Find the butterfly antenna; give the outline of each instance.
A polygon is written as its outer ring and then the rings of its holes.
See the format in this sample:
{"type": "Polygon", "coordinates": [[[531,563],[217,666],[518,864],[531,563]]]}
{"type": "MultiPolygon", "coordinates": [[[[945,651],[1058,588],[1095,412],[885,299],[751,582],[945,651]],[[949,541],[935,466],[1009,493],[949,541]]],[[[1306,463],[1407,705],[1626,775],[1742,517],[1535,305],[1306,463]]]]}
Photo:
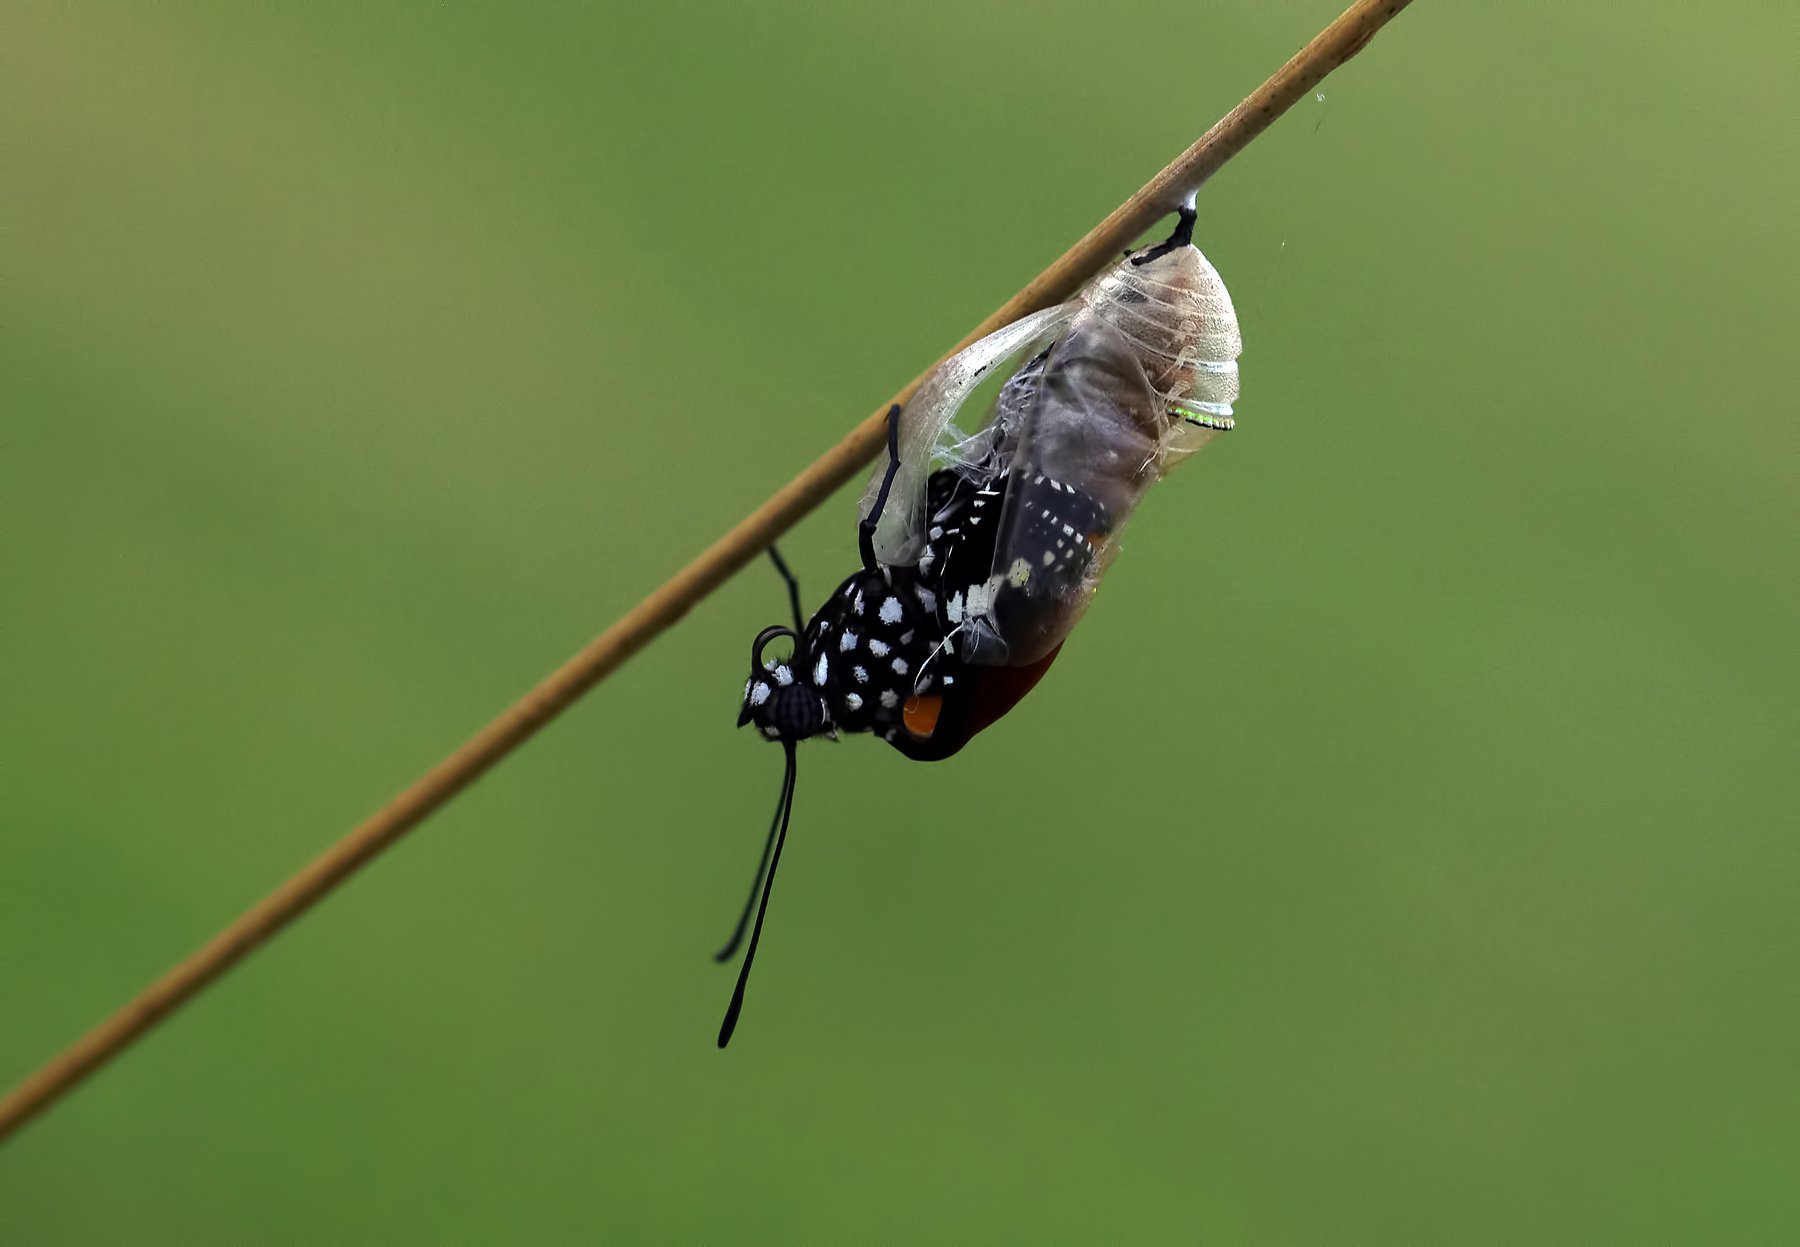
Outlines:
{"type": "Polygon", "coordinates": [[[791,799],[790,785],[792,778],[792,769],[784,769],[784,776],[776,810],[767,835],[751,889],[739,918],[726,944],[714,954],[714,961],[723,963],[734,955],[742,941],[762,887],[764,874],[767,869],[779,826],[791,799]]]}
{"type": "Polygon", "coordinates": [[[888,450],[889,462],[875,501],[870,511],[859,524],[859,549],[865,570],[874,570],[877,565],[873,542],[875,532],[886,505],[891,487],[900,465],[898,453],[898,434],[902,407],[895,403],[888,411],[888,450]]]}
{"type": "Polygon", "coordinates": [[[766,876],[763,881],[762,893],[744,962],[718,1036],[718,1048],[723,1049],[729,1043],[741,1012],[748,979],[757,949],[768,902],[791,814],[796,776],[796,748],[793,740],[783,740],[786,757],[786,774],[777,832],[766,876]]]}

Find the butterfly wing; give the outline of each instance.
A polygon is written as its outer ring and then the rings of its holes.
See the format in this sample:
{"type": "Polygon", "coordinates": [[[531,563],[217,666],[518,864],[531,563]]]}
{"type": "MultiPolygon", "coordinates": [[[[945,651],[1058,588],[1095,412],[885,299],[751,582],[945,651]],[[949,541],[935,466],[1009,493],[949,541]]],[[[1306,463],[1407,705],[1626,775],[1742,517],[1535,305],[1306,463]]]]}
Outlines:
{"type": "MultiPolygon", "coordinates": [[[[1001,362],[1071,322],[1080,309],[1079,304],[1069,303],[1035,312],[985,337],[946,360],[932,372],[903,411],[898,440],[900,466],[875,532],[874,547],[879,561],[896,567],[915,564],[924,548],[927,511],[927,480],[934,469],[959,463],[975,467],[987,446],[979,432],[969,437],[953,423],[970,396],[1001,362]]],[[[878,465],[859,507],[859,517],[866,517],[872,508],[886,464],[878,465]]]]}
{"type": "Polygon", "coordinates": [[[984,584],[970,586],[964,600],[967,623],[960,649],[966,661],[983,665],[1022,666],[1032,665],[1059,646],[1080,617],[1116,551],[1118,535],[1145,491],[1158,477],[1159,445],[1168,423],[1161,397],[1149,383],[1134,346],[1103,318],[1085,313],[1072,323],[1052,349],[1037,380],[1013,450],[990,570],[984,584]]]}

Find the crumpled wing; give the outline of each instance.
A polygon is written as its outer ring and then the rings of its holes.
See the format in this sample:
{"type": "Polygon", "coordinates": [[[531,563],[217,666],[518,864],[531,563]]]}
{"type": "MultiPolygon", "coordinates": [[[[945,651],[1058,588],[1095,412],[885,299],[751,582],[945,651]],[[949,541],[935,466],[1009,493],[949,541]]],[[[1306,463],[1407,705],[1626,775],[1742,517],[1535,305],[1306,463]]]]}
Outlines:
{"type": "Polygon", "coordinates": [[[1168,424],[1160,395],[1152,387],[1130,342],[1105,320],[1090,314],[1079,317],[1057,342],[1046,361],[1012,461],[990,577],[976,593],[960,648],[965,660],[984,665],[1023,666],[1041,659],[1064,640],[1087,606],[1103,572],[1116,554],[1119,535],[1142,496],[1159,477],[1159,437],[1168,424]]]}
{"type": "MultiPolygon", "coordinates": [[[[900,465],[873,540],[878,560],[897,567],[915,565],[925,545],[926,481],[938,460],[957,457],[946,452],[969,441],[952,423],[974,390],[992,375],[993,367],[1027,346],[1067,324],[1082,308],[1073,302],[1035,312],[986,336],[943,362],[926,380],[902,413],[898,442],[900,465]]],[[[859,506],[859,518],[868,516],[887,466],[884,459],[878,463],[859,506]]]]}

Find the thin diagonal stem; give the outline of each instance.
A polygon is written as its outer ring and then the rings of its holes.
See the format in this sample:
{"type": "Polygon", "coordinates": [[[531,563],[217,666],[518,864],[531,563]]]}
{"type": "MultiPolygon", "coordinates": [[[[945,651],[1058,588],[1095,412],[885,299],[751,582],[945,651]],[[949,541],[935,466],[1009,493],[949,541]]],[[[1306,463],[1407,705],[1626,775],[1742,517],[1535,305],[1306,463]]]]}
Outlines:
{"type": "MultiPolygon", "coordinates": [[[[300,915],[527,740],[715,589],[868,463],[883,445],[888,407],[909,400],[929,370],[884,402],[848,435],[532,690],[368,819],[0,1100],[0,1141],[5,1139],[300,915]]],[[[1358,0],[1255,91],[1025,287],[962,338],[946,356],[1022,316],[1066,300],[1160,217],[1164,216],[1334,69],[1352,57],[1411,0],[1358,0]]]]}

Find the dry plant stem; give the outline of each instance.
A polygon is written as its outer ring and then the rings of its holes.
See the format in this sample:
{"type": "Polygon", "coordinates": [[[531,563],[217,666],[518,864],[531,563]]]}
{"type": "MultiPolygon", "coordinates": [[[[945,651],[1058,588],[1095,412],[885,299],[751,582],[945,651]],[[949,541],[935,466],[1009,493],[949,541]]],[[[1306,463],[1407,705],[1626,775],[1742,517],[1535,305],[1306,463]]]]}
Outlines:
{"type": "MultiPolygon", "coordinates": [[[[11,1134],[319,900],[524,742],[706,596],[867,464],[884,444],[886,403],[776,494],[515,704],[380,810],[0,1101],[0,1141],[11,1134]]],[[[1356,3],[1207,133],[950,350],[949,354],[1028,313],[1064,301],[1339,65],[1347,60],[1411,0],[1356,3]]],[[[927,374],[921,374],[892,397],[891,403],[906,403],[927,374]]]]}

